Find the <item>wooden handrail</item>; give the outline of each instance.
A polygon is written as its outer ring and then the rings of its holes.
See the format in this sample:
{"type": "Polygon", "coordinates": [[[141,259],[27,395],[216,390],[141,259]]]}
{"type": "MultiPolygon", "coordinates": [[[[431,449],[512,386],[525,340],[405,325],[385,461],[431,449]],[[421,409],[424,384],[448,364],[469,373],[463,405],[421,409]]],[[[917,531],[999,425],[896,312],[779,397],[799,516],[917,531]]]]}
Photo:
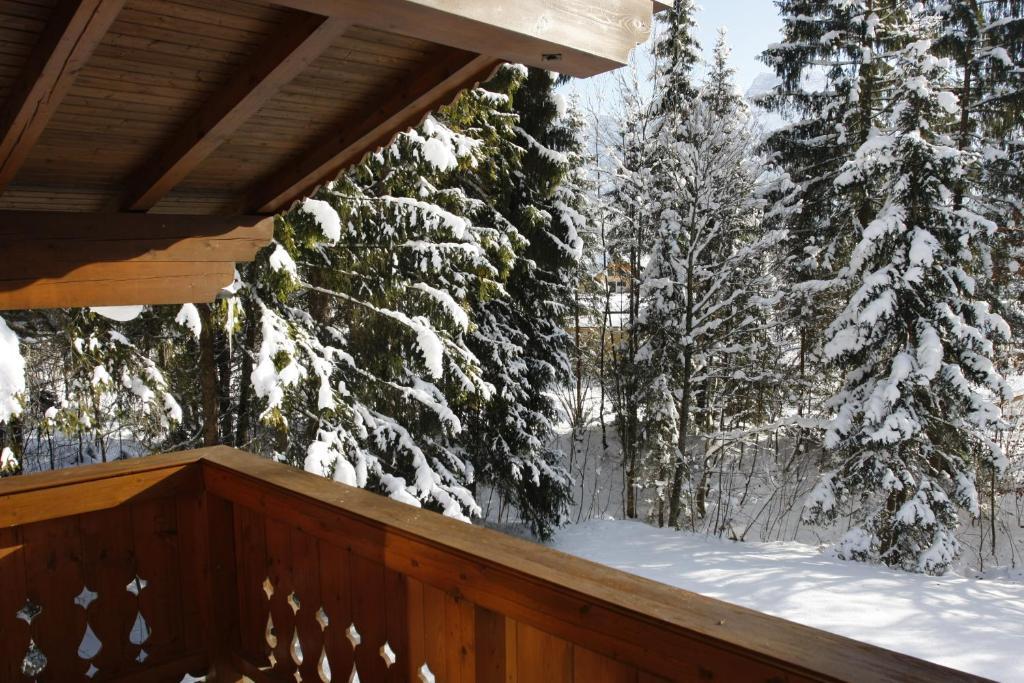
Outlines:
{"type": "MultiPolygon", "coordinates": [[[[7,680],[30,635],[52,653],[76,646],[88,615],[69,604],[83,582],[111,601],[94,625],[114,650],[104,653],[99,680],[149,680],[215,663],[217,680],[286,681],[298,670],[304,680],[319,680],[321,659],[329,657],[334,680],[346,680],[355,668],[363,681],[418,681],[420,666],[429,666],[439,681],[859,681],[981,681],[977,677],[640,578],[491,530],[459,522],[224,446],[181,453],[0,480],[0,568],[16,581],[0,595],[0,627],[10,634],[0,646],[0,679],[7,680]],[[132,659],[143,646],[115,647],[131,616],[113,614],[137,603],[123,591],[124,577],[138,573],[152,581],[148,603],[138,602],[154,629],[152,671],[132,659]],[[47,611],[65,600],[67,613],[32,631],[12,615],[26,599],[45,602],[47,611]]],[[[54,664],[55,680],[77,670],[54,664]]]]}

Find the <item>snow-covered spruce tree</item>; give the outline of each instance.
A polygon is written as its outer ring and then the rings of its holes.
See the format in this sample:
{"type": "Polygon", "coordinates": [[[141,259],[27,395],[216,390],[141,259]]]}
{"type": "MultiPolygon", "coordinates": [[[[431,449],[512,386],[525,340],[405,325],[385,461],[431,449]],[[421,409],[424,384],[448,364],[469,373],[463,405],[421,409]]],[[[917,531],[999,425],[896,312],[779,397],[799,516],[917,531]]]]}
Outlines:
{"type": "Polygon", "coordinates": [[[23,409],[23,396],[26,388],[25,369],[25,361],[22,355],[19,338],[4,319],[0,317],[0,436],[0,477],[16,474],[21,471],[21,466],[16,448],[20,448],[21,444],[14,439],[10,426],[20,415],[23,409]]]}
{"type": "Polygon", "coordinates": [[[500,77],[522,81],[506,91],[511,94],[511,106],[517,120],[516,138],[507,140],[500,162],[468,174],[461,184],[468,195],[494,206],[493,224],[508,231],[509,243],[516,247],[515,259],[504,283],[505,296],[478,299],[471,315],[479,325],[470,338],[470,348],[480,360],[482,373],[495,387],[494,397],[470,416],[462,442],[478,479],[512,503],[536,535],[547,538],[562,516],[569,499],[569,480],[564,468],[564,454],[553,450],[556,388],[569,382],[571,339],[566,331],[570,309],[577,287],[578,265],[582,256],[581,234],[585,227],[581,209],[584,201],[576,173],[580,165],[579,122],[555,89],[555,75],[539,69],[519,70],[508,68],[500,77]]]}
{"type": "Polygon", "coordinates": [[[642,405],[655,395],[655,387],[669,387],[668,381],[659,381],[650,364],[638,362],[644,341],[640,320],[644,302],[640,282],[661,210],[659,198],[665,191],[665,183],[658,175],[658,167],[664,152],[661,143],[661,131],[669,118],[684,116],[695,93],[692,77],[693,66],[700,61],[699,46],[694,38],[693,3],[688,0],[677,0],[669,11],[663,14],[655,49],[655,99],[649,96],[633,71],[620,79],[619,95],[623,103],[617,124],[619,136],[614,153],[617,170],[609,204],[614,208],[609,222],[608,243],[613,268],[627,278],[621,339],[612,351],[614,384],[612,395],[616,426],[621,445],[626,497],[624,515],[634,518],[640,514],[640,494],[643,489],[653,488],[659,501],[669,475],[668,452],[663,443],[645,444],[648,435],[671,433],[664,429],[644,431],[644,414],[659,407],[642,405]]]}
{"type": "Polygon", "coordinates": [[[736,94],[723,35],[703,86],[679,111],[667,110],[661,124],[659,166],[660,212],[641,284],[642,309],[637,331],[643,342],[637,356],[653,379],[643,405],[650,420],[647,447],[667,465],[664,471],[670,477],[667,516],[659,512],[659,522],[679,527],[685,506],[691,528],[706,514],[708,481],[714,451],[702,447],[694,437],[710,435],[725,418],[723,411],[740,410],[743,392],[756,393],[755,372],[749,372],[744,359],[763,342],[764,317],[757,309],[763,300],[767,281],[763,260],[767,252],[780,238],[780,232],[760,233],[758,221],[760,204],[755,187],[762,168],[754,153],[749,111],[736,94]],[[662,424],[668,415],[675,415],[679,423],[671,431],[662,424]],[[666,436],[675,436],[675,443],[661,443],[666,436]]]}
{"type": "MultiPolygon", "coordinates": [[[[831,387],[825,376],[818,341],[825,326],[842,305],[842,270],[855,243],[855,237],[871,217],[871,192],[868,187],[835,184],[835,178],[868,137],[873,120],[882,106],[880,78],[885,67],[878,59],[884,40],[882,18],[890,10],[882,0],[775,0],[783,21],[783,40],[765,51],[761,57],[775,72],[781,83],[762,97],[759,104],[784,116],[790,123],[770,135],[766,147],[778,171],[768,196],[765,225],[789,232],[780,273],[788,286],[784,316],[794,350],[792,357],[791,399],[799,417],[816,413],[831,387]]],[[[799,419],[793,437],[798,447],[806,438],[799,419]]]]}
{"type": "Polygon", "coordinates": [[[974,155],[957,149],[954,135],[958,98],[950,91],[951,64],[931,53],[936,24],[921,6],[906,8],[897,2],[888,8],[887,107],[854,160],[847,163],[836,184],[881,189],[879,206],[863,228],[847,269],[854,290],[845,308],[827,330],[825,357],[845,373],[842,389],[829,404],[834,415],[826,435],[826,447],[838,456],[836,468],[825,475],[808,501],[807,516],[814,521],[835,517],[840,501],[860,496],[860,522],[837,547],[841,557],[880,560],[892,566],[932,573],[943,573],[959,552],[955,535],[959,509],[978,514],[975,469],[980,461],[1001,469],[1003,455],[990,437],[1000,418],[993,398],[1004,394],[1005,384],[992,364],[993,342],[1009,332],[1004,321],[976,296],[975,251],[978,242],[996,226],[964,205],[957,207],[954,192],[959,179],[973,170],[974,155]]]}

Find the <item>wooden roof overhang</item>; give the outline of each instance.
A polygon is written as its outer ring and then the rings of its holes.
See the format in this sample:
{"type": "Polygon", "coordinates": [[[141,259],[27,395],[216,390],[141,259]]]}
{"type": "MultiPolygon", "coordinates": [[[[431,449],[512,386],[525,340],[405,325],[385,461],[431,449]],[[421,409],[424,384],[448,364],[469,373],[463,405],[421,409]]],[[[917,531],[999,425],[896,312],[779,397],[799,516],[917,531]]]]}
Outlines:
{"type": "Polygon", "coordinates": [[[518,62],[584,78],[625,64],[631,49],[649,35],[653,12],[665,4],[649,0],[127,0],[0,0],[0,254],[0,309],[199,302],[212,300],[232,279],[235,263],[249,259],[272,238],[272,217],[462,92],[487,78],[502,62],[518,62]]]}

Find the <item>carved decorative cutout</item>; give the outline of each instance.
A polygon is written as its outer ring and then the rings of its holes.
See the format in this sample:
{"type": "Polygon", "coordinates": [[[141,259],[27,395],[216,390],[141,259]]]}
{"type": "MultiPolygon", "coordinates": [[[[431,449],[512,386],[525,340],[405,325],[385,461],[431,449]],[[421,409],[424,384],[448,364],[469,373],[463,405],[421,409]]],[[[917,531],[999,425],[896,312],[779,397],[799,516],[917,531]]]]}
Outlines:
{"type": "Polygon", "coordinates": [[[89,667],[85,674],[86,677],[91,679],[95,677],[99,670],[94,664],[90,663],[89,667]]]}
{"type": "Polygon", "coordinates": [[[148,653],[142,648],[135,660],[139,663],[143,663],[148,657],[148,653]]]}
{"type": "Polygon", "coordinates": [[[87,661],[96,657],[102,648],[102,643],[96,635],[90,624],[86,623],[86,628],[78,649],[78,657],[87,661]]]}
{"type": "Polygon", "coordinates": [[[319,677],[322,683],[331,683],[332,677],[331,670],[325,647],[322,650],[318,661],[317,670],[319,677]]]}
{"type": "Polygon", "coordinates": [[[82,591],[79,594],[74,600],[75,603],[84,609],[88,609],[89,605],[98,598],[98,594],[87,587],[83,587],[82,591]]]}
{"type": "Polygon", "coordinates": [[[273,652],[269,652],[268,659],[270,669],[274,669],[277,665],[277,661],[276,657],[273,652]]]}
{"type": "Polygon", "coordinates": [[[353,665],[352,671],[348,680],[348,683],[360,683],[360,679],[355,665],[353,665]]]}
{"type": "Polygon", "coordinates": [[[424,662],[418,671],[418,677],[421,683],[435,683],[435,677],[426,662],[424,662]]]}
{"type": "Polygon", "coordinates": [[[276,648],[278,643],[275,627],[273,622],[272,615],[268,615],[267,625],[265,631],[265,639],[267,644],[272,650],[276,648]]]}
{"type": "Polygon", "coordinates": [[[396,663],[397,657],[387,641],[380,649],[380,654],[385,663],[387,669],[396,663]]]}
{"type": "Polygon", "coordinates": [[[321,606],[316,613],[316,620],[320,626],[322,631],[325,631],[328,626],[330,622],[328,616],[321,606]]]}
{"type": "Polygon", "coordinates": [[[301,666],[303,662],[303,654],[301,642],[298,635],[297,628],[293,632],[293,637],[291,641],[290,650],[291,657],[296,666],[301,666]]]}
{"type": "Polygon", "coordinates": [[[126,590],[134,595],[134,596],[139,597],[140,593],[148,586],[148,581],[136,575],[126,587],[126,590]]]}
{"type": "Polygon", "coordinates": [[[46,669],[47,663],[47,659],[45,655],[39,648],[33,640],[30,640],[28,648],[22,662],[21,669],[22,674],[27,677],[34,678],[41,674],[46,669]]]}
{"type": "Polygon", "coordinates": [[[34,619],[42,613],[43,609],[42,607],[28,598],[25,604],[16,614],[17,618],[22,620],[31,625],[34,619]]]}
{"type": "Polygon", "coordinates": [[[148,640],[151,634],[150,628],[140,610],[137,615],[130,632],[129,637],[130,643],[134,645],[141,645],[148,640]]]}
{"type": "Polygon", "coordinates": [[[361,636],[353,622],[346,630],[346,636],[352,645],[354,650],[361,642],[361,636]]]}
{"type": "Polygon", "coordinates": [[[294,591],[287,596],[287,602],[293,611],[293,614],[297,614],[301,607],[301,603],[298,597],[294,591]]]}
{"type": "Polygon", "coordinates": [[[300,671],[296,669],[293,676],[296,682],[297,683],[302,683],[303,679],[300,671]]]}
{"type": "Polygon", "coordinates": [[[268,600],[270,600],[274,593],[274,586],[269,577],[264,579],[262,584],[262,588],[267,597],[268,600]]]}

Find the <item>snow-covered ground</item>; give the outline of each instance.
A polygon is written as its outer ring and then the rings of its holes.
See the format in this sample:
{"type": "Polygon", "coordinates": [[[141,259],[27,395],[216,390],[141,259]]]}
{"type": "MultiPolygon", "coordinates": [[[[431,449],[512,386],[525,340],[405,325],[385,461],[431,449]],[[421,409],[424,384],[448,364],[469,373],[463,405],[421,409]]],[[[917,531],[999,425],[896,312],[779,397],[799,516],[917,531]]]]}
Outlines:
{"type": "Polygon", "coordinates": [[[917,575],[830,558],[813,546],[796,543],[739,543],[657,528],[637,522],[596,520],[564,528],[551,543],[559,550],[664,583],[972,673],[1008,683],[1024,682],[1024,572],[998,580],[982,580],[954,575],[936,577],[917,575]]]}

